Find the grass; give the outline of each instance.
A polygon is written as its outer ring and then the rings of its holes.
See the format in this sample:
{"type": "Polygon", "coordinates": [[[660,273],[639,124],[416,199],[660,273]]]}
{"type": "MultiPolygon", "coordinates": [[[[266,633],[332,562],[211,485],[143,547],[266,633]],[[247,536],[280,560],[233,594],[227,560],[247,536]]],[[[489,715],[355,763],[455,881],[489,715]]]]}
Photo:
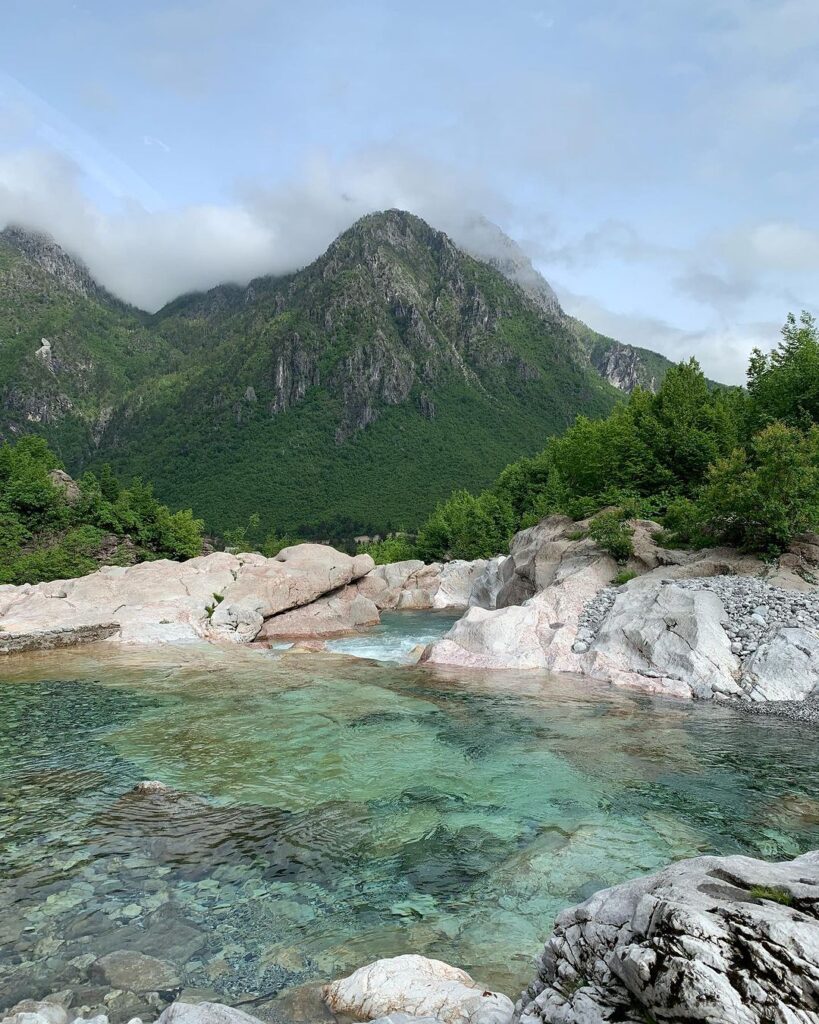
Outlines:
{"type": "Polygon", "coordinates": [[[618,573],[612,581],[612,586],[619,587],[624,585],[637,576],[636,572],[624,570],[618,573]]]}
{"type": "Polygon", "coordinates": [[[755,899],[760,900],[765,900],[778,903],[789,907],[793,901],[792,895],[788,890],[781,887],[771,886],[753,886],[750,890],[750,896],[755,899]]]}

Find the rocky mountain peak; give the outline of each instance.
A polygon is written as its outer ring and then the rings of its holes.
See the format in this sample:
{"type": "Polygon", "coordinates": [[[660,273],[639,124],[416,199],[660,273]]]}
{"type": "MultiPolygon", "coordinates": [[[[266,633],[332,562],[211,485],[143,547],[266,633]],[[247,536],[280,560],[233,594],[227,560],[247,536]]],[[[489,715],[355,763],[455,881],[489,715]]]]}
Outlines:
{"type": "Polygon", "coordinates": [[[10,225],[0,232],[0,241],[53,278],[62,288],[77,295],[121,309],[127,309],[127,305],[116,298],[96,282],[82,260],[66,251],[50,235],[17,225],[10,225]]]}
{"type": "Polygon", "coordinates": [[[512,282],[518,285],[529,298],[545,313],[562,316],[563,312],[556,294],[544,277],[536,270],[530,259],[520,245],[503,232],[501,228],[484,217],[477,217],[468,222],[464,229],[464,237],[460,244],[470,255],[492,266],[512,282]]]}

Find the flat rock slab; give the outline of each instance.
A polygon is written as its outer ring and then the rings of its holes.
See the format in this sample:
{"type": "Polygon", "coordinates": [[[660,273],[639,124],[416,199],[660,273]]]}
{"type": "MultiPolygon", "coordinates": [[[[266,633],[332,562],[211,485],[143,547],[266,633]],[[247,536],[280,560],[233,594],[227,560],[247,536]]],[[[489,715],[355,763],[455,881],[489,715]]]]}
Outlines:
{"type": "Polygon", "coordinates": [[[169,962],[131,950],[117,950],[100,958],[91,966],[90,975],[92,980],[109,985],[112,988],[140,993],[151,991],[167,991],[180,987],[181,981],[177,968],[169,962]]]}

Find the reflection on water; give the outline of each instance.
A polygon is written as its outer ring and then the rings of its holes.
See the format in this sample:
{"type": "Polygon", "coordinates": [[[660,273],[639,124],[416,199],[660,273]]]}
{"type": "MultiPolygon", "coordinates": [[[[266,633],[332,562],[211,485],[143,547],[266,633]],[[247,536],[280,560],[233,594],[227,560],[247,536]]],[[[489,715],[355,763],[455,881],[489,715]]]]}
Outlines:
{"type": "Polygon", "coordinates": [[[227,1002],[283,992],[338,975],[376,957],[414,950],[458,964],[514,996],[531,974],[531,962],[557,911],[601,888],[684,856],[710,852],[789,857],[819,843],[819,775],[814,738],[806,727],[706,706],[646,698],[564,677],[503,673],[468,675],[383,663],[386,645],[403,652],[449,626],[447,620],[427,614],[392,617],[375,637],[338,642],[335,648],[382,659],[382,664],[330,655],[193,649],[176,652],[78,650],[8,658],[0,685],[0,832],[4,835],[0,887],[0,1008],[26,996],[86,984],[89,961],[113,949],[132,948],[179,964],[187,987],[212,990],[227,1002]],[[161,779],[173,792],[141,795],[129,792],[140,779],[161,779]]]}

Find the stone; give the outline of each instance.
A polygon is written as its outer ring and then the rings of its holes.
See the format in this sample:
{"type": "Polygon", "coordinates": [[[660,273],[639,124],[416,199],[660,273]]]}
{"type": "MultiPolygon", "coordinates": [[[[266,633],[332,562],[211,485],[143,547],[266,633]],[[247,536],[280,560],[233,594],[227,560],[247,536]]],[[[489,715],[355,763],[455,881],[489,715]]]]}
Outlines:
{"type": "Polygon", "coordinates": [[[420,1017],[433,1017],[444,1024],[510,1024],[514,1006],[505,995],[489,991],[479,985],[465,972],[439,961],[416,955],[404,955],[376,961],[325,987],[324,998],[331,1011],[359,1021],[372,1020],[399,1013],[420,1017]]]}
{"type": "Polygon", "coordinates": [[[743,688],[751,699],[757,701],[777,701],[800,700],[819,692],[819,637],[804,628],[782,628],[768,641],[760,645],[744,666],[741,681],[743,688]]]}
{"type": "Polygon", "coordinates": [[[500,555],[488,560],[482,572],[478,575],[473,584],[469,595],[468,602],[468,607],[477,606],[489,610],[497,608],[497,601],[503,582],[501,575],[501,569],[508,556],[500,555]]]}
{"type": "Polygon", "coordinates": [[[725,611],[717,595],[709,591],[685,589],[654,580],[643,586],[625,588],[617,597],[598,634],[584,666],[587,674],[606,679],[623,686],[684,696],[708,698],[717,695],[741,696],[742,691],[737,681],[739,662],[731,650],[731,642],[720,624],[725,611]]]}
{"type": "Polygon", "coordinates": [[[68,504],[73,505],[77,503],[82,497],[81,491],[79,485],[63,470],[59,469],[55,469],[49,472],[48,476],[53,486],[62,492],[63,496],[68,504]]]}
{"type": "Polygon", "coordinates": [[[117,950],[100,958],[91,966],[90,975],[92,981],[107,984],[112,988],[136,992],[163,991],[172,990],[182,985],[177,968],[169,962],[131,950],[117,950]]]}
{"type": "Polygon", "coordinates": [[[349,586],[302,607],[281,613],[266,620],[258,635],[257,640],[270,640],[304,638],[312,639],[335,636],[354,632],[379,623],[380,615],[376,604],[353,587],[349,586]]]}
{"type": "Polygon", "coordinates": [[[473,561],[455,560],[447,563],[433,563],[427,566],[421,560],[409,560],[377,566],[363,579],[355,585],[359,593],[373,601],[379,609],[422,610],[464,609],[468,606],[473,587],[486,568],[487,562],[481,559],[473,561]]]}
{"type": "Polygon", "coordinates": [[[29,585],[0,587],[0,653],[105,640],[131,644],[182,643],[201,641],[250,643],[258,633],[266,617],[306,604],[367,574],[374,566],[369,555],[351,557],[326,545],[304,544],[285,549],[272,560],[255,553],[219,552],[181,562],[161,559],[126,567],[108,566],[82,578],[29,585]]]}
{"type": "Polygon", "coordinates": [[[2,1019],[2,1024],[66,1024],[68,1017],[67,1009],[61,1003],[44,1000],[40,1001],[26,999],[13,1006],[2,1019]]]}
{"type": "Polygon", "coordinates": [[[206,1001],[193,1004],[179,1001],[172,1004],[165,1009],[158,1019],[157,1024],[259,1024],[258,1019],[239,1009],[215,1002],[206,1001]]]}
{"type": "Polygon", "coordinates": [[[772,1021],[805,1024],[819,1019],[819,850],[787,862],[772,864],[746,857],[703,857],[676,863],[659,873],[600,891],[584,903],[562,912],[539,960],[536,977],[521,997],[515,1009],[515,1024],[601,1024],[612,1019],[625,1024],[644,1024],[645,1020],[729,1022],[733,1024],[767,1024],[772,1021]]]}

